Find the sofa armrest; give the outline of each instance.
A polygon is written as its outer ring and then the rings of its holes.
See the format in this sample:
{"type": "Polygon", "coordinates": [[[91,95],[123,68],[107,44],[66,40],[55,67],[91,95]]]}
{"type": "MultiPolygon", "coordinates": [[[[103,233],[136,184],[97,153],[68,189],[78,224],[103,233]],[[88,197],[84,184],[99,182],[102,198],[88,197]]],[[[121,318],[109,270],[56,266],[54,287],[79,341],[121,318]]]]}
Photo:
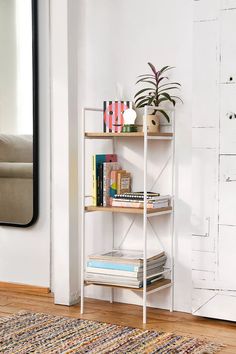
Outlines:
{"type": "Polygon", "coordinates": [[[32,179],[33,177],[33,163],[18,163],[4,162],[0,162],[0,178],[19,178],[32,179]]]}

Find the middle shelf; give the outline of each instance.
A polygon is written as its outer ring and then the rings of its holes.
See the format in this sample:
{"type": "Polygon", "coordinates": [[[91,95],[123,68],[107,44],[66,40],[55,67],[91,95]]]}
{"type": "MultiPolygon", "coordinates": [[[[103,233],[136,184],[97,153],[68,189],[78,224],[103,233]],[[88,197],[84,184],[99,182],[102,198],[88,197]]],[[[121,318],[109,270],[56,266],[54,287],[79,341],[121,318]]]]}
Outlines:
{"type": "MultiPolygon", "coordinates": [[[[98,211],[105,212],[124,213],[139,214],[143,214],[145,209],[141,208],[119,207],[115,207],[109,206],[110,207],[97,206],[86,206],[85,209],[85,211],[90,212],[98,211]]],[[[169,213],[173,212],[172,211],[172,207],[170,206],[168,207],[152,209],[147,209],[147,214],[150,215],[150,214],[161,215],[169,213]]]]}

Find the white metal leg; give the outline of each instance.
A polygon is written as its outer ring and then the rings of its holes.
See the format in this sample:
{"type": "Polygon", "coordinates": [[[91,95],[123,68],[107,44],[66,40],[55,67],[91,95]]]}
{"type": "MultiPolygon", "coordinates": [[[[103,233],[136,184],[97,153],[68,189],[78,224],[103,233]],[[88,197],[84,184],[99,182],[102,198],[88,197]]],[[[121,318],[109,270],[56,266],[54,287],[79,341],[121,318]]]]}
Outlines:
{"type": "MultiPolygon", "coordinates": [[[[112,213],[112,249],[114,249],[115,232],[115,215],[116,214],[112,213]]],[[[114,301],[114,289],[112,286],[110,290],[111,292],[110,303],[113,303],[114,301]]],[[[116,150],[115,145],[115,138],[113,138],[112,141],[112,149],[114,155],[116,150]]]]}
{"type": "Polygon", "coordinates": [[[171,253],[171,285],[172,283],[170,290],[170,312],[173,312],[174,308],[174,267],[175,257],[174,253],[175,231],[174,232],[175,228],[174,222],[175,222],[174,218],[175,212],[175,119],[173,111],[172,114],[172,124],[173,130],[172,151],[172,187],[171,185],[172,193],[172,204],[171,225],[171,253]]]}
{"type": "Polygon", "coordinates": [[[144,201],[143,222],[143,323],[146,324],[147,318],[147,308],[146,310],[147,304],[147,285],[146,281],[147,269],[147,107],[145,107],[143,120],[144,138],[144,164],[143,168],[144,174],[143,173],[144,195],[144,201]]]}
{"type": "Polygon", "coordinates": [[[84,156],[85,150],[85,134],[84,136],[85,130],[85,111],[83,108],[82,113],[82,125],[81,129],[82,135],[81,139],[82,143],[81,150],[81,173],[82,177],[81,186],[81,309],[80,311],[82,315],[84,311],[84,269],[85,247],[84,241],[85,235],[85,160],[84,156]]]}

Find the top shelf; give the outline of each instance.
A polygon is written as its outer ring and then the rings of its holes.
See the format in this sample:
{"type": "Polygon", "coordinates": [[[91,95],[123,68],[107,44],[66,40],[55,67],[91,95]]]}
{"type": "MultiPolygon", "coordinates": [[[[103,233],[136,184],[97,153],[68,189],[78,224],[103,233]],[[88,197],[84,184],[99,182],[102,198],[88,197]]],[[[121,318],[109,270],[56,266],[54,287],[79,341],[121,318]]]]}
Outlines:
{"type": "MultiPolygon", "coordinates": [[[[118,137],[139,137],[143,138],[144,136],[144,132],[123,133],[114,133],[96,132],[85,132],[85,138],[100,139],[118,137]]],[[[148,139],[165,140],[171,140],[173,137],[173,133],[154,133],[148,132],[147,135],[148,139]]]]}

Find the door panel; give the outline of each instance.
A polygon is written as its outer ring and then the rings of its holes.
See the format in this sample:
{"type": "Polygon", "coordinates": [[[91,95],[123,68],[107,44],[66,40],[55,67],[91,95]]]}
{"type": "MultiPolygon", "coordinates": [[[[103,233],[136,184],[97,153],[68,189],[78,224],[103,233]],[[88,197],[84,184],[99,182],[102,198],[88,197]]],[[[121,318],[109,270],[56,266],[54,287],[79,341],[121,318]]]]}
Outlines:
{"type": "Polygon", "coordinates": [[[221,154],[236,154],[236,98],[235,100],[236,94],[236,85],[222,85],[221,90],[221,103],[220,126],[220,150],[221,154]]]}
{"type": "Polygon", "coordinates": [[[194,25],[194,39],[193,68],[194,66],[193,75],[193,112],[192,123],[193,127],[214,127],[216,126],[218,110],[218,91],[217,82],[218,72],[217,49],[217,41],[218,33],[217,24],[215,21],[195,22],[194,25]]]}
{"type": "Polygon", "coordinates": [[[221,83],[236,83],[236,43],[235,39],[236,25],[236,9],[228,11],[222,11],[221,20],[221,83]]]}
{"type": "Polygon", "coordinates": [[[236,155],[222,155],[220,158],[220,174],[219,197],[219,223],[226,225],[236,225],[236,155]]]}
{"type": "Polygon", "coordinates": [[[192,168],[193,183],[192,188],[193,188],[192,205],[192,235],[193,233],[192,244],[193,250],[204,251],[215,251],[215,239],[217,235],[217,177],[218,173],[217,166],[217,154],[215,149],[202,149],[196,148],[193,149],[192,168]]]}
{"type": "Polygon", "coordinates": [[[219,280],[220,288],[228,290],[236,290],[236,276],[235,278],[236,270],[236,226],[222,226],[221,224],[219,231],[219,273],[218,271],[219,276],[219,280]]]}

